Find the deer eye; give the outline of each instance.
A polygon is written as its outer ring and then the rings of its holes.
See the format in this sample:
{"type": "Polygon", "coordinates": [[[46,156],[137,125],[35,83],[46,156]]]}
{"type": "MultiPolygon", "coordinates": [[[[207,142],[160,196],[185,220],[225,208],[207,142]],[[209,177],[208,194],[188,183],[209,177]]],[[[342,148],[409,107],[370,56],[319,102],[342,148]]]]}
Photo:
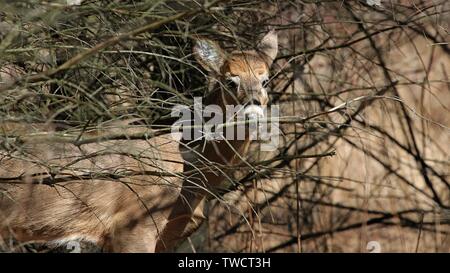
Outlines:
{"type": "Polygon", "coordinates": [[[227,86],[231,88],[237,88],[240,82],[240,78],[237,76],[232,76],[234,77],[229,77],[226,82],[227,86]]]}
{"type": "Polygon", "coordinates": [[[227,79],[226,82],[226,84],[227,88],[232,89],[233,89],[233,90],[237,88],[238,85],[233,81],[231,79],[227,79]]]}

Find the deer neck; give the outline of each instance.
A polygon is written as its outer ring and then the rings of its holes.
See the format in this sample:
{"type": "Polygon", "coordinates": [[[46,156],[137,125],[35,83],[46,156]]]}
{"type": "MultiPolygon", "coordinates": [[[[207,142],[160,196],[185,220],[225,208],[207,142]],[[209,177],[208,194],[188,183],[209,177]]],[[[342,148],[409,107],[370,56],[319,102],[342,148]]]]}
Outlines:
{"type": "MultiPolygon", "coordinates": [[[[226,129],[224,129],[224,138],[217,138],[213,140],[209,140],[204,137],[194,140],[188,140],[182,139],[181,142],[180,149],[182,152],[185,162],[189,164],[194,164],[196,168],[201,167],[198,165],[214,165],[218,167],[222,166],[227,167],[240,163],[245,156],[249,146],[250,142],[248,131],[248,125],[234,125],[233,131],[235,132],[235,137],[231,137],[225,134],[226,129]],[[238,130],[244,130],[243,138],[236,138],[238,130]]],[[[226,106],[229,105],[237,105],[236,99],[228,92],[220,88],[216,88],[207,95],[203,100],[204,105],[216,105],[220,107],[224,116],[223,122],[226,122],[226,106]]],[[[217,186],[221,183],[218,178],[215,182],[208,181],[211,186],[217,186]]],[[[228,120],[227,122],[232,122],[237,121],[234,119],[232,120],[228,120]]],[[[204,122],[208,121],[204,118],[204,122]]]]}
{"type": "MultiPolygon", "coordinates": [[[[219,188],[226,178],[231,176],[232,168],[229,167],[239,164],[245,156],[251,139],[245,134],[243,140],[233,139],[211,140],[201,139],[196,141],[188,140],[182,138],[179,147],[184,160],[184,170],[186,177],[183,182],[182,188],[179,196],[175,202],[172,210],[167,219],[167,224],[163,231],[159,237],[156,248],[156,252],[168,250],[175,245],[179,241],[199,226],[203,217],[202,205],[205,201],[205,197],[219,188]]],[[[209,105],[213,104],[217,105],[222,109],[222,113],[225,113],[226,105],[235,105],[235,100],[232,96],[220,89],[216,89],[203,99],[205,105],[209,105]]],[[[244,129],[236,125],[234,131],[244,129]]]]}

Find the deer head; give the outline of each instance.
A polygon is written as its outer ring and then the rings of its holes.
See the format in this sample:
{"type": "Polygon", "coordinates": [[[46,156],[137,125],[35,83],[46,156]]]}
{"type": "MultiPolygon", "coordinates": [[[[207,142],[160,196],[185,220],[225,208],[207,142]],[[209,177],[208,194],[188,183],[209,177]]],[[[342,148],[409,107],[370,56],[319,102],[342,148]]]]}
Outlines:
{"type": "MultiPolygon", "coordinates": [[[[245,105],[244,112],[247,118],[252,119],[263,115],[262,107],[266,106],[269,100],[266,88],[269,81],[269,70],[278,52],[278,41],[276,32],[272,30],[265,35],[257,46],[255,50],[239,51],[234,51],[230,53],[225,52],[216,42],[206,39],[198,39],[195,44],[193,51],[196,59],[209,74],[211,79],[215,79],[220,83],[225,83],[233,88],[226,88],[226,95],[228,104],[236,104],[245,105]]],[[[214,85],[210,84],[210,87],[214,85]]]]}

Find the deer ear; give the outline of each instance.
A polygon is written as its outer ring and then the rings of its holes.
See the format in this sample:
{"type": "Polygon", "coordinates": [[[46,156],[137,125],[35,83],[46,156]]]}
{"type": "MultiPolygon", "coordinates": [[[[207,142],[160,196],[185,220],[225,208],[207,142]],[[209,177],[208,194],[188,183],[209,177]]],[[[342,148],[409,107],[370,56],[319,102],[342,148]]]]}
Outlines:
{"type": "Polygon", "coordinates": [[[258,52],[262,53],[264,58],[269,66],[272,64],[278,53],[278,39],[277,34],[275,30],[271,30],[263,37],[257,48],[258,52]]]}
{"type": "Polygon", "coordinates": [[[213,72],[219,74],[220,70],[224,63],[225,59],[225,53],[218,44],[211,40],[207,39],[197,39],[195,43],[193,50],[196,60],[201,64],[203,68],[209,72],[213,72]]]}

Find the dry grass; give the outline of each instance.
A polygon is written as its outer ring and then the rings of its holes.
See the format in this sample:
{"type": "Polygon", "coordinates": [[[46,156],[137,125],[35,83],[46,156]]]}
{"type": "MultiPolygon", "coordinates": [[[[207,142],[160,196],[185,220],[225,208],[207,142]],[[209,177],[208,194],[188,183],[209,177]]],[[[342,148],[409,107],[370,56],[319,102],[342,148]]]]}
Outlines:
{"type": "MultiPolygon", "coordinates": [[[[251,161],[257,172],[248,170],[236,174],[237,185],[207,205],[209,219],[178,251],[291,252],[367,252],[368,241],[378,241],[383,252],[448,252],[450,248],[449,229],[450,188],[449,173],[450,48],[448,44],[450,5],[446,0],[383,1],[383,7],[372,7],[361,1],[216,1],[207,9],[201,9],[191,1],[103,1],[89,0],[78,6],[32,1],[1,1],[0,24],[0,122],[56,124],[61,133],[82,133],[86,130],[105,127],[109,122],[133,118],[141,125],[154,129],[167,128],[171,125],[170,110],[175,104],[192,104],[192,97],[206,93],[205,76],[191,55],[192,38],[202,35],[218,40],[227,47],[249,48],[269,28],[277,29],[280,41],[279,55],[274,66],[270,85],[272,103],[281,105],[283,116],[309,117],[340,105],[339,110],[297,123],[282,123],[282,146],[273,153],[261,153],[255,143],[251,161]],[[336,156],[316,156],[336,151],[336,156]]],[[[7,133],[1,132],[0,147],[5,149],[7,133]]]]}

